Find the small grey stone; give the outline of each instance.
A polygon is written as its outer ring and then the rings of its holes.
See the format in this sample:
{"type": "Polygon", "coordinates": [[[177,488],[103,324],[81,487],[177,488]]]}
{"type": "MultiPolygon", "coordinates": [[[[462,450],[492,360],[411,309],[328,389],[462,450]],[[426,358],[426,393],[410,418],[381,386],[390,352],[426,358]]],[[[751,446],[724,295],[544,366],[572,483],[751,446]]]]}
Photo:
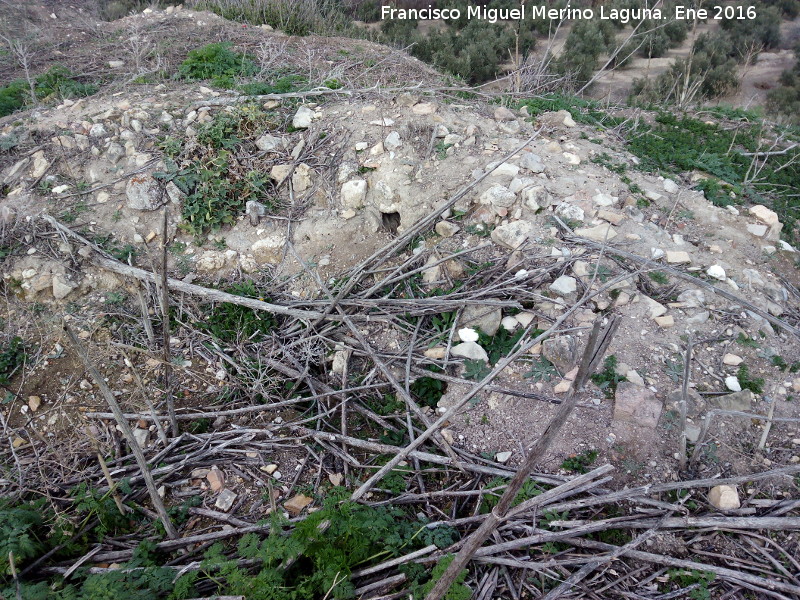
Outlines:
{"type": "Polygon", "coordinates": [[[490,204],[495,207],[500,207],[507,208],[513,205],[516,200],[516,195],[504,186],[498,185],[494,185],[484,192],[480,197],[480,202],[483,204],[490,204]]]}
{"type": "Polygon", "coordinates": [[[753,395],[750,390],[742,390],[737,392],[721,396],[712,397],[708,397],[707,402],[711,406],[725,410],[730,410],[746,412],[750,410],[752,406],[753,395]]]}
{"type": "Polygon", "coordinates": [[[363,207],[367,191],[367,184],[366,180],[356,179],[346,182],[342,187],[341,193],[342,199],[343,207],[356,209],[363,207]]]}
{"type": "Polygon", "coordinates": [[[74,290],[78,287],[67,280],[66,277],[60,274],[53,275],[52,284],[52,288],[53,296],[57,299],[62,299],[66,297],[74,290]]]}
{"type": "Polygon", "coordinates": [[[106,158],[113,164],[115,164],[122,158],[126,155],[125,149],[119,144],[113,141],[109,146],[106,152],[106,158]]]}
{"type": "Polygon", "coordinates": [[[500,121],[512,121],[516,119],[516,115],[507,108],[501,106],[495,109],[494,114],[495,120],[500,121]]]}
{"type": "Polygon", "coordinates": [[[505,463],[511,458],[512,454],[512,452],[508,451],[503,451],[505,452],[500,452],[496,453],[495,458],[496,461],[500,463],[505,463]]]}
{"type": "Polygon", "coordinates": [[[149,441],[149,429],[135,428],[133,431],[133,436],[137,443],[143,450],[147,448],[149,441]]]}
{"type": "Polygon", "coordinates": [[[126,190],[127,206],[132,209],[146,211],[157,210],[163,203],[158,183],[153,177],[147,174],[142,174],[131,177],[126,184],[126,190]]]}
{"type": "Polygon", "coordinates": [[[96,123],[90,128],[89,135],[91,137],[97,138],[98,137],[103,137],[107,135],[107,131],[105,127],[102,123],[96,123]]]}
{"type": "Polygon", "coordinates": [[[491,239],[496,243],[512,250],[515,250],[522,246],[528,239],[533,230],[532,224],[526,221],[515,221],[496,227],[491,233],[491,239]]]}
{"type": "Polygon", "coordinates": [[[402,141],[398,132],[394,131],[387,135],[384,141],[384,147],[389,150],[394,150],[398,148],[402,145],[402,141]]]}
{"type": "Polygon", "coordinates": [[[283,139],[267,134],[265,134],[257,139],[255,143],[258,149],[265,152],[273,152],[283,150],[283,139]]]}
{"type": "Polygon", "coordinates": [[[311,126],[314,116],[314,111],[305,106],[301,106],[294,115],[292,124],[295,129],[305,129],[311,126]]]}
{"type": "Polygon", "coordinates": [[[562,275],[553,282],[549,287],[550,290],[561,296],[568,296],[577,290],[577,280],[570,276],[562,275]]]}
{"type": "Polygon", "coordinates": [[[220,510],[224,512],[228,512],[232,507],[238,495],[234,492],[226,488],[221,491],[218,496],[215,503],[215,507],[220,510]]]}
{"type": "Polygon", "coordinates": [[[677,296],[677,301],[685,305],[686,308],[696,308],[703,307],[705,303],[705,296],[703,290],[690,289],[682,292],[677,296]]]}
{"type": "Polygon", "coordinates": [[[541,173],[544,171],[545,167],[540,156],[530,152],[524,152],[520,161],[520,166],[534,173],[541,173]]]}
{"type": "Polygon", "coordinates": [[[494,336],[499,329],[502,319],[502,312],[500,308],[489,307],[479,304],[468,304],[464,309],[458,324],[461,327],[467,327],[482,331],[485,335],[494,336]]]}
{"type": "Polygon", "coordinates": [[[662,404],[651,390],[645,387],[637,386],[629,382],[620,382],[615,393],[614,419],[629,422],[644,427],[655,428],[658,423],[662,409],[662,404]]]}
{"type": "Polygon", "coordinates": [[[488,356],[485,350],[475,342],[464,342],[452,347],[451,352],[453,356],[474,360],[488,361],[488,356]]]}
{"type": "Polygon", "coordinates": [[[556,338],[549,338],[544,341],[542,345],[542,355],[554,365],[562,375],[567,373],[574,367],[577,360],[577,342],[574,336],[568,335],[564,335],[556,338]]]}

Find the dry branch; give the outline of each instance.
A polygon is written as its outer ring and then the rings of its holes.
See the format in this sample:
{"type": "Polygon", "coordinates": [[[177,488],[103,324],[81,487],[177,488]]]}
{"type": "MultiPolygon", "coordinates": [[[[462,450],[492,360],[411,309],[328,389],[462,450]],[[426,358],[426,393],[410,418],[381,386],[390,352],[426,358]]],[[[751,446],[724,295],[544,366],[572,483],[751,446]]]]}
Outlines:
{"type": "Polygon", "coordinates": [[[153,504],[163,524],[168,537],[177,539],[178,535],[168,515],[162,499],[159,495],[145,457],[115,397],[102,376],[93,365],[85,349],[69,326],[65,324],[64,328],[70,340],[92,378],[93,378],[110,407],[121,430],[135,457],[153,504]]]}
{"type": "Polygon", "coordinates": [[[425,600],[441,600],[448,591],[458,575],[471,559],[474,554],[505,517],[523,484],[536,463],[550,446],[577,404],[579,393],[605,352],[620,324],[619,317],[612,317],[606,326],[601,328],[601,319],[597,320],[588,342],[574,382],[574,388],[569,398],[559,406],[558,411],[528,454],[496,506],[492,510],[490,515],[470,537],[428,594],[425,600]]]}

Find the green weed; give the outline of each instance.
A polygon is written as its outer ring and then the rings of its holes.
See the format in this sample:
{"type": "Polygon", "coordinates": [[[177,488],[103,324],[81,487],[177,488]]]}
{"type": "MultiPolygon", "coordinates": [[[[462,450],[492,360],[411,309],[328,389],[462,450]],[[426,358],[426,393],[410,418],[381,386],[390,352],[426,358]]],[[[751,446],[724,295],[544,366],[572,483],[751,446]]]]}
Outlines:
{"type": "Polygon", "coordinates": [[[743,333],[739,333],[735,341],[740,345],[746,347],[755,348],[759,348],[760,344],[753,338],[749,337],[743,333]]]}
{"type": "Polygon", "coordinates": [[[616,373],[616,367],[618,362],[615,355],[609,355],[604,362],[604,369],[599,373],[595,373],[590,376],[591,380],[603,391],[606,398],[613,399],[617,388],[618,383],[628,380],[623,376],[616,373]]]}
{"type": "Polygon", "coordinates": [[[667,285],[669,282],[669,278],[664,272],[658,271],[652,271],[648,273],[650,278],[655,282],[661,285],[667,285]]]}
{"type": "Polygon", "coordinates": [[[590,465],[594,463],[598,456],[598,451],[591,449],[580,454],[572,455],[563,461],[561,465],[561,468],[566,470],[583,474],[587,472],[590,465]]]}
{"type": "Polygon", "coordinates": [[[689,598],[693,600],[711,600],[711,594],[708,587],[716,578],[715,573],[693,570],[671,569],[667,572],[671,580],[676,582],[679,588],[686,588],[696,584],[698,585],[689,593],[689,598]]]}
{"type": "Polygon", "coordinates": [[[214,85],[225,88],[232,88],[236,78],[252,76],[258,72],[258,68],[254,61],[246,55],[232,51],[230,41],[210,44],[190,51],[179,67],[179,75],[186,79],[211,80],[214,85]]]}
{"type": "Polygon", "coordinates": [[[464,369],[463,378],[478,381],[483,379],[493,370],[487,366],[483,360],[476,360],[466,359],[464,362],[464,369]]]}
{"type": "Polygon", "coordinates": [[[755,378],[750,376],[748,365],[742,364],[739,368],[736,376],[742,390],[748,389],[756,394],[762,394],[764,385],[765,382],[763,378],[755,378]]]}
{"type": "Polygon", "coordinates": [[[530,378],[536,381],[550,381],[553,376],[557,375],[557,371],[553,364],[550,361],[543,357],[539,357],[532,362],[530,370],[522,376],[527,379],[530,378]]]}
{"type": "MultiPolygon", "coordinates": [[[[444,381],[430,377],[420,377],[413,382],[409,387],[409,389],[414,398],[420,403],[435,409],[439,401],[446,391],[448,385],[444,381]]],[[[429,370],[438,372],[441,370],[433,366],[428,366],[429,370]]]]}
{"type": "MultiPolygon", "coordinates": [[[[512,503],[512,507],[516,506],[546,491],[547,490],[528,478],[523,484],[512,503]]],[[[484,495],[481,505],[481,513],[485,514],[491,511],[497,504],[506,489],[498,489],[496,492],[488,493],[484,495]]],[[[508,485],[509,480],[502,477],[498,477],[493,479],[486,484],[486,489],[490,490],[508,485]]]]}
{"type": "MultiPolygon", "coordinates": [[[[524,334],[524,329],[519,329],[513,333],[501,327],[494,336],[489,336],[479,330],[479,337],[478,344],[485,349],[489,357],[489,363],[493,366],[501,359],[507,356],[524,334]]],[[[537,332],[532,335],[538,335],[537,332]]]]}
{"type": "Polygon", "coordinates": [[[237,153],[245,139],[275,125],[270,116],[257,106],[246,106],[238,107],[233,113],[222,112],[198,129],[197,137],[200,147],[189,152],[185,145],[180,153],[181,161],[166,160],[167,171],[154,173],[154,177],[165,182],[173,182],[185,196],[182,205],[182,229],[196,236],[234,223],[248,200],[257,200],[272,209],[270,198],[271,183],[269,176],[259,170],[246,170],[237,153]]]}
{"type": "MultiPolygon", "coordinates": [[[[96,85],[80,82],[72,72],[60,65],[56,65],[34,79],[33,87],[37,101],[48,101],[66,98],[90,96],[98,90],[96,85]]],[[[23,108],[32,101],[29,83],[22,79],[16,79],[0,88],[0,118],[23,108]]]]}
{"type": "Polygon", "coordinates": [[[27,356],[23,341],[20,337],[14,336],[0,350],[0,386],[8,386],[11,379],[24,364],[27,356]]]}
{"type": "MultiPolygon", "coordinates": [[[[194,324],[197,328],[223,341],[230,342],[241,340],[256,340],[263,339],[277,325],[277,321],[273,315],[235,304],[225,303],[218,303],[205,311],[205,320],[194,324]]],[[[245,281],[233,285],[225,290],[229,293],[250,298],[264,299],[253,281],[245,281]]]]}

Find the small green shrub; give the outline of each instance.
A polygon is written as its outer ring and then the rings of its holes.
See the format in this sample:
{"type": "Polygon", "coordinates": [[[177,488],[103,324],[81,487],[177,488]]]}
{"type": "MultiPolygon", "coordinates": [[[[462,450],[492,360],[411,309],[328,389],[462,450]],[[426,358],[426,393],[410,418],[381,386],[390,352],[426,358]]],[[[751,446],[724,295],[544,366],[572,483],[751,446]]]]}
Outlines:
{"type": "Polygon", "coordinates": [[[591,375],[591,380],[603,391],[606,398],[613,399],[619,382],[627,381],[626,377],[619,375],[616,371],[616,367],[618,362],[615,355],[610,355],[605,359],[603,371],[591,375]]]}
{"type": "Polygon", "coordinates": [[[11,379],[24,364],[26,359],[26,353],[23,341],[20,337],[14,336],[0,350],[0,385],[5,386],[9,385],[11,379]]]}
{"type": "Polygon", "coordinates": [[[269,176],[260,169],[249,169],[240,158],[242,146],[247,139],[275,126],[271,116],[258,107],[245,105],[231,113],[222,112],[198,129],[197,138],[199,145],[183,146],[179,153],[175,153],[172,142],[167,145],[174,158],[166,161],[167,171],[154,173],[154,177],[165,182],[173,182],[185,196],[182,203],[182,229],[197,236],[234,223],[249,200],[257,200],[272,210],[271,197],[272,186],[269,176]]]}
{"type": "Polygon", "coordinates": [[[751,377],[748,366],[742,363],[737,372],[737,378],[742,389],[743,390],[748,389],[756,394],[762,394],[764,385],[765,382],[763,378],[755,378],[751,377]]]}
{"type": "Polygon", "coordinates": [[[661,285],[665,285],[669,283],[669,278],[664,272],[660,271],[652,271],[647,274],[651,280],[661,285]]]}
{"type": "MultiPolygon", "coordinates": [[[[410,392],[417,402],[435,409],[439,401],[446,391],[447,387],[447,383],[441,380],[430,377],[420,377],[413,382],[409,387],[410,392]]],[[[430,366],[429,370],[440,371],[440,369],[430,366]]]]}
{"type": "MultiPolygon", "coordinates": [[[[88,96],[94,94],[98,89],[96,85],[80,82],[72,72],[60,65],[54,65],[47,71],[34,78],[33,86],[35,95],[38,101],[88,96]]],[[[31,94],[31,87],[24,79],[16,79],[0,88],[0,118],[23,108],[32,101],[31,94]]]]}
{"type": "Polygon", "coordinates": [[[566,470],[583,474],[587,472],[590,465],[594,463],[598,456],[598,451],[591,449],[580,454],[572,455],[563,461],[561,465],[561,468],[566,470]]]}
{"type": "Polygon", "coordinates": [[[179,68],[179,73],[181,77],[188,79],[211,80],[214,85],[225,88],[232,88],[236,78],[255,75],[258,71],[258,67],[252,59],[244,54],[232,51],[230,41],[210,44],[190,51],[187,57],[181,64],[179,68]]]}
{"type": "MultiPolygon", "coordinates": [[[[246,340],[255,341],[263,339],[277,324],[275,317],[268,313],[229,303],[220,303],[215,305],[206,312],[205,320],[195,324],[198,328],[223,341],[232,342],[239,340],[246,340]]],[[[262,299],[260,291],[252,280],[231,285],[225,292],[245,297],[262,299]]]]}

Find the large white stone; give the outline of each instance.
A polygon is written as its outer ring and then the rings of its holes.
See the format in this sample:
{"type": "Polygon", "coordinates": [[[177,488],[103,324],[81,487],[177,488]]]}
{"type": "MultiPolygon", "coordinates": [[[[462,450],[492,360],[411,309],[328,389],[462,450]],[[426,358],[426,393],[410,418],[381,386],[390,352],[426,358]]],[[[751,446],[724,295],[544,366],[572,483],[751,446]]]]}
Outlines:
{"type": "Polygon", "coordinates": [[[720,485],[712,488],[708,495],[709,503],[719,510],[734,510],[740,508],[740,500],[736,487],[727,485],[720,485]]]}
{"type": "Polygon", "coordinates": [[[464,342],[452,347],[451,352],[453,356],[474,360],[488,361],[488,356],[485,350],[475,342],[464,342]]]}
{"type": "Polygon", "coordinates": [[[363,207],[367,191],[367,184],[366,180],[356,179],[346,182],[342,187],[341,194],[343,207],[355,209],[363,207]]]}
{"type": "Polygon", "coordinates": [[[724,269],[719,265],[713,265],[706,270],[707,274],[712,277],[721,281],[724,281],[726,278],[726,274],[724,269]]]}
{"type": "Polygon", "coordinates": [[[577,290],[577,280],[570,276],[562,275],[553,282],[549,287],[550,290],[561,296],[568,296],[577,290]]]}
{"type": "Polygon", "coordinates": [[[301,106],[294,115],[292,124],[295,129],[305,129],[311,126],[314,116],[314,111],[305,106],[301,106]]]}
{"type": "Polygon", "coordinates": [[[496,243],[512,250],[515,250],[522,246],[528,239],[533,230],[532,224],[526,221],[513,221],[513,222],[498,226],[491,233],[491,239],[496,243]]]}
{"type": "Polygon", "coordinates": [[[485,191],[480,197],[480,202],[483,204],[490,204],[495,207],[500,207],[507,208],[513,205],[516,200],[516,195],[504,186],[498,185],[494,185],[485,191]]]}
{"type": "Polygon", "coordinates": [[[772,226],[777,224],[780,222],[777,213],[762,205],[755,205],[749,208],[749,212],[768,226],[772,226]]]}
{"type": "Polygon", "coordinates": [[[593,227],[575,229],[575,234],[581,237],[600,242],[609,241],[616,237],[617,234],[614,228],[611,224],[604,223],[593,227]]]}
{"type": "Polygon", "coordinates": [[[737,377],[733,376],[729,376],[725,378],[725,384],[728,390],[735,392],[741,391],[742,389],[737,377]]]}
{"type": "Polygon", "coordinates": [[[458,335],[461,341],[466,342],[477,342],[479,338],[478,332],[472,328],[466,327],[458,330],[458,335]]]}

